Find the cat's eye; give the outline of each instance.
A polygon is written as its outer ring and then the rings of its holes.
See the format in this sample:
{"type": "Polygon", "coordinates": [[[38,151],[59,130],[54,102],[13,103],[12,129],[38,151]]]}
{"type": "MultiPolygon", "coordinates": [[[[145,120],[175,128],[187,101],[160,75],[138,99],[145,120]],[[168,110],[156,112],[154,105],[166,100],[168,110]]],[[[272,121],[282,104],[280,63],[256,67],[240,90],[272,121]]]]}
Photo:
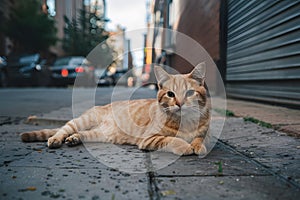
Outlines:
{"type": "Polygon", "coordinates": [[[172,98],[176,97],[175,96],[174,92],[170,91],[168,91],[167,94],[168,97],[172,98]]]}
{"type": "Polygon", "coordinates": [[[190,97],[194,95],[195,93],[195,91],[193,90],[188,90],[186,93],[186,97],[190,97]]]}

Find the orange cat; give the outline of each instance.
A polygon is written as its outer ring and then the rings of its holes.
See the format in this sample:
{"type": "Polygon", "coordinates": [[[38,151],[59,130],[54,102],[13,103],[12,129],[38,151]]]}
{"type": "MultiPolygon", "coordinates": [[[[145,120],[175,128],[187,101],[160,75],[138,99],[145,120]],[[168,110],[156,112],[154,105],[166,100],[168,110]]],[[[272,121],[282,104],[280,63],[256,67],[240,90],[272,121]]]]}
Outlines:
{"type": "Polygon", "coordinates": [[[79,117],[69,121],[62,127],[58,129],[47,129],[23,133],[21,135],[22,141],[27,142],[48,140],[48,148],[57,148],[61,147],[63,142],[70,146],[74,146],[83,142],[110,142],[116,144],[126,144],[137,145],[139,149],[154,150],[162,150],[179,155],[202,154],[206,154],[206,148],[203,141],[208,134],[209,123],[210,119],[210,109],[206,94],[206,90],[204,86],[205,64],[201,63],[195,67],[191,73],[182,75],[170,75],[160,67],[155,67],[154,71],[158,82],[158,88],[157,99],[153,99],[135,100],[116,102],[103,106],[96,106],[87,111],[79,117]]]}

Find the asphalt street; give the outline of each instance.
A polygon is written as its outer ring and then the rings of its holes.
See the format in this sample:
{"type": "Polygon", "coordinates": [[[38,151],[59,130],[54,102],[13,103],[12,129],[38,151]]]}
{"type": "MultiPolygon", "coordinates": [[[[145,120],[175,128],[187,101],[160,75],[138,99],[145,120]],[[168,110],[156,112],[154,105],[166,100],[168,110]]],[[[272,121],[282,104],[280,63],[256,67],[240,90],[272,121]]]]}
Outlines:
{"type": "MultiPolygon", "coordinates": [[[[0,89],[0,116],[19,117],[28,117],[29,115],[33,115],[45,113],[65,107],[71,107],[74,99],[78,101],[76,97],[80,98],[78,100],[89,98],[91,97],[95,99],[95,104],[100,105],[110,103],[110,98],[114,91],[114,87],[105,87],[101,88],[75,88],[73,91],[73,88],[16,88],[0,89]],[[74,98],[74,90],[76,94],[78,95],[74,98]],[[108,98],[103,98],[104,95],[108,98]]],[[[147,93],[148,97],[150,96],[155,98],[155,91],[150,90],[147,93]]],[[[137,91],[134,98],[142,98],[144,97],[139,95],[137,91]]],[[[143,88],[139,89],[143,91],[143,88]]]]}
{"type": "Polygon", "coordinates": [[[62,107],[71,106],[72,104],[72,89],[65,88],[61,88],[56,89],[52,88],[27,88],[13,89],[9,88],[7,89],[0,89],[0,110],[1,116],[22,117],[26,117],[30,115],[41,113],[46,113],[52,110],[58,109],[62,107]]]}

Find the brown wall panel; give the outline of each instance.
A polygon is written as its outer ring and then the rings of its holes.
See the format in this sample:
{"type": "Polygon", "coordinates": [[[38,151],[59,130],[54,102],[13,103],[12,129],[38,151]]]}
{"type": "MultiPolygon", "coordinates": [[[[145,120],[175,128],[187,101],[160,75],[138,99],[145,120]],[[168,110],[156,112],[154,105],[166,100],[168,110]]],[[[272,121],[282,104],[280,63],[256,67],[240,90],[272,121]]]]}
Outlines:
{"type": "MultiPolygon", "coordinates": [[[[219,18],[220,0],[189,0],[187,1],[180,1],[180,13],[177,31],[181,32],[189,36],[203,46],[205,49],[216,62],[220,58],[219,51],[219,18]]],[[[190,71],[193,67],[182,58],[174,54],[171,58],[170,63],[173,67],[183,73],[190,71]]]]}

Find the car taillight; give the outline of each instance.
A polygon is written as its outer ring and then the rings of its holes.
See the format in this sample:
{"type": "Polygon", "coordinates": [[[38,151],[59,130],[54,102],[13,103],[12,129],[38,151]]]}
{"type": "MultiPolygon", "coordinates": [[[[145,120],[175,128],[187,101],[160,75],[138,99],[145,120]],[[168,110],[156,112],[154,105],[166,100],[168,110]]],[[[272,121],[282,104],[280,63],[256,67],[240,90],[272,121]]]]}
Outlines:
{"type": "Polygon", "coordinates": [[[83,73],[84,72],[84,68],[80,66],[81,67],[76,67],[75,70],[76,73],[83,73]]]}
{"type": "Polygon", "coordinates": [[[61,70],[61,74],[63,77],[67,77],[69,72],[68,71],[67,69],[63,69],[61,70]]]}

